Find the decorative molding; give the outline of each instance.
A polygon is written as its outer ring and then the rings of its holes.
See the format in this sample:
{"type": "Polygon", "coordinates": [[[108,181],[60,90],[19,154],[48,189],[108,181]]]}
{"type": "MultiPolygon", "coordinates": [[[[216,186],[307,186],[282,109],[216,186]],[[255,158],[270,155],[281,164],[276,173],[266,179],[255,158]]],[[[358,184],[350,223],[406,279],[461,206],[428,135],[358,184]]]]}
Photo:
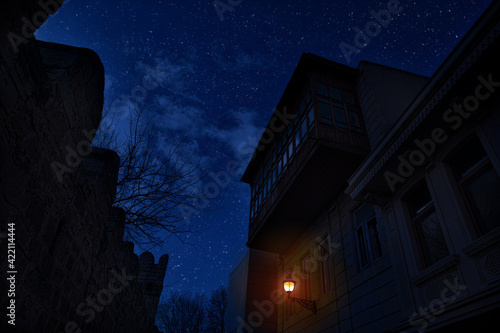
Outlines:
{"type": "Polygon", "coordinates": [[[462,252],[467,255],[472,256],[476,255],[480,252],[488,248],[493,246],[497,243],[500,243],[500,227],[490,232],[474,241],[462,249],[462,252]]]}
{"type": "Polygon", "coordinates": [[[459,258],[457,254],[450,254],[450,255],[419,273],[410,280],[413,285],[417,286],[421,285],[434,277],[439,274],[455,265],[459,262],[459,258]]]}
{"type": "Polygon", "coordinates": [[[500,248],[497,248],[486,255],[484,259],[484,270],[488,273],[493,276],[500,276],[500,248]]]}
{"type": "Polygon", "coordinates": [[[364,177],[354,189],[351,194],[352,199],[353,198],[357,197],[366,186],[382,168],[386,163],[403,144],[407,139],[422,122],[432,110],[442,99],[456,84],[464,75],[467,71],[493,42],[500,34],[500,24],[497,24],[490,32],[469,55],[441,87],[439,91],[435,93],[433,97],[420,112],[413,119],[413,120],[403,132],[378,160],[378,161],[364,177]]]}

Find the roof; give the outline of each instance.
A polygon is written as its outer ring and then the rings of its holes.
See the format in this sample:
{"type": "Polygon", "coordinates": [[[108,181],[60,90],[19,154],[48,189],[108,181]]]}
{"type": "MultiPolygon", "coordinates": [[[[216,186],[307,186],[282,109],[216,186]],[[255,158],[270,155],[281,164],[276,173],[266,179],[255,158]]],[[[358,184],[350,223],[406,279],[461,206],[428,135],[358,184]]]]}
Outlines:
{"type": "MultiPolygon", "coordinates": [[[[303,53],[297,65],[295,70],[286,87],[284,92],[281,97],[275,110],[271,116],[266,129],[271,130],[271,119],[276,118],[278,119],[274,125],[279,127],[282,123],[277,113],[291,105],[289,101],[293,101],[300,93],[307,79],[310,72],[314,70],[320,70],[323,72],[335,73],[336,76],[344,76],[354,80],[357,73],[357,69],[343,64],[338,63],[310,53],[303,53]]],[[[251,159],[240,181],[250,184],[258,170],[260,164],[264,159],[272,144],[267,144],[263,142],[263,138],[261,136],[258,146],[263,146],[266,148],[259,150],[255,150],[251,159]]],[[[288,110],[288,113],[293,113],[295,110],[288,110]]],[[[278,139],[275,135],[274,142],[278,139]]]]}

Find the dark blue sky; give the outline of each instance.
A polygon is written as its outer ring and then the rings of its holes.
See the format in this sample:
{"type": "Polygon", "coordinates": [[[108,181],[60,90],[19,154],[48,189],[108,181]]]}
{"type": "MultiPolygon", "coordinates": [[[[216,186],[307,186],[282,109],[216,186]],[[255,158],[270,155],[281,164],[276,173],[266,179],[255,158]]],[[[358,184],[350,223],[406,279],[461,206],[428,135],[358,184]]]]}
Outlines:
{"type": "MultiPolygon", "coordinates": [[[[249,157],[238,152],[239,146],[253,141],[269,119],[303,52],[309,52],[355,67],[360,60],[366,60],[430,76],[491,2],[487,0],[465,1],[400,1],[401,12],[382,28],[358,54],[353,54],[348,62],[339,46],[343,42],[354,46],[355,26],[363,29],[373,18],[369,12],[387,9],[389,1],[293,1],[235,0],[220,16],[211,1],[186,1],[70,0],[37,32],[37,39],[94,49],[102,59],[106,75],[105,108],[131,100],[143,85],[143,77],[154,78],[160,85],[149,89],[150,98],[146,115],[155,122],[158,140],[165,140],[167,146],[176,140],[183,140],[188,155],[206,160],[209,172],[217,173],[225,169],[228,162],[235,161],[244,168],[249,157]]],[[[228,275],[244,256],[248,228],[249,186],[239,182],[241,174],[231,177],[228,187],[222,188],[207,209],[192,216],[188,223],[201,232],[188,235],[194,246],[181,245],[172,238],[161,248],[151,249],[157,260],[163,252],[171,254],[164,285],[196,292],[208,292],[221,284],[227,285],[228,275]]],[[[211,180],[205,177],[200,184],[200,189],[211,180]]],[[[221,0],[225,5],[231,1],[221,0]]]]}

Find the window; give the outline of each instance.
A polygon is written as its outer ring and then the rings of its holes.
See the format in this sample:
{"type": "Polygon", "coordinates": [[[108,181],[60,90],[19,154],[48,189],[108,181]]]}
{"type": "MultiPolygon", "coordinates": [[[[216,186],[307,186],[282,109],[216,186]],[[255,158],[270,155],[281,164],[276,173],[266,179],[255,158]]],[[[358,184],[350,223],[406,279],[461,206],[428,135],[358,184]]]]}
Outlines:
{"type": "Polygon", "coordinates": [[[437,213],[429,191],[425,182],[423,180],[414,190],[407,200],[408,207],[419,250],[422,260],[423,266],[427,267],[439,261],[449,255],[449,252],[444,235],[440,219],[437,213]]]}
{"type": "Polygon", "coordinates": [[[328,100],[323,98],[319,98],[319,106],[321,123],[329,125],[333,125],[331,112],[328,100]]]}
{"type": "Polygon", "coordinates": [[[347,129],[354,132],[362,133],[359,110],[354,93],[347,92],[339,89],[327,86],[323,84],[317,83],[316,86],[317,95],[318,100],[319,118],[321,124],[333,126],[340,128],[347,129]]]}
{"type": "MultiPolygon", "coordinates": [[[[295,111],[296,115],[293,120],[282,133],[281,138],[277,141],[272,153],[260,174],[256,180],[254,187],[252,187],[252,204],[254,208],[251,211],[251,218],[255,217],[261,207],[293,160],[295,154],[298,150],[312,128],[314,124],[314,111],[312,103],[312,97],[310,88],[295,111]]],[[[324,92],[328,95],[328,90],[325,85],[324,92]]],[[[331,114],[329,114],[332,123],[331,114]]]]}
{"type": "Polygon", "coordinates": [[[330,88],[331,98],[333,99],[340,100],[338,101],[342,100],[340,92],[341,91],[335,88],[330,88]]]}
{"type": "Polygon", "coordinates": [[[311,130],[314,125],[314,111],[312,105],[309,105],[308,110],[308,114],[309,130],[311,130]]]}
{"type": "Polygon", "coordinates": [[[452,167],[455,173],[462,196],[465,202],[474,225],[479,235],[485,234],[500,226],[500,207],[499,203],[500,193],[500,179],[478,138],[474,137],[471,141],[464,146],[451,162],[452,167]]]}
{"type": "Polygon", "coordinates": [[[300,298],[307,299],[311,299],[311,274],[315,269],[316,261],[308,254],[302,258],[301,263],[302,267],[301,268],[300,274],[298,274],[300,286],[299,290],[300,298]]]}
{"type": "Polygon", "coordinates": [[[295,147],[295,152],[297,152],[300,146],[300,132],[298,128],[295,131],[294,135],[295,147]]]}
{"type": "Polygon", "coordinates": [[[317,91],[318,95],[328,96],[328,94],[327,87],[325,85],[321,84],[318,83],[317,86],[317,91]]]}
{"type": "Polygon", "coordinates": [[[330,252],[331,247],[329,234],[322,237],[316,248],[317,253],[314,254],[319,258],[319,262],[321,278],[321,287],[323,294],[325,294],[333,290],[333,260],[332,256],[330,252]]]}
{"type": "Polygon", "coordinates": [[[358,112],[356,108],[352,106],[348,106],[347,108],[350,126],[351,126],[351,130],[360,133],[362,133],[361,128],[361,124],[359,119],[358,112]]]}
{"type": "Polygon", "coordinates": [[[338,126],[336,127],[347,128],[346,119],[343,105],[339,103],[332,102],[333,110],[334,111],[335,123],[338,126]]]}
{"type": "Polygon", "coordinates": [[[354,213],[355,225],[356,225],[355,234],[358,256],[360,267],[368,266],[369,264],[382,255],[382,250],[377,223],[373,206],[369,205],[364,205],[354,213]]]}
{"type": "Polygon", "coordinates": [[[302,140],[304,140],[306,136],[308,131],[307,128],[307,123],[304,118],[301,123],[301,128],[302,140]]]}

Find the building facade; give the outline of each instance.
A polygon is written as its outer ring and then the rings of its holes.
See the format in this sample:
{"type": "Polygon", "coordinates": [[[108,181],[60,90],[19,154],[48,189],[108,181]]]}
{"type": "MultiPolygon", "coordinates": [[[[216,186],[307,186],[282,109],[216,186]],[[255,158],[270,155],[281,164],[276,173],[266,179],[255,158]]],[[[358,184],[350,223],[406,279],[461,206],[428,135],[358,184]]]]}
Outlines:
{"type": "MultiPolygon", "coordinates": [[[[309,54],[303,55],[278,105],[242,178],[251,188],[251,201],[248,248],[278,254],[275,266],[279,273],[273,288],[263,285],[269,296],[259,300],[260,304],[272,304],[276,313],[275,332],[449,332],[460,327],[484,331],[500,310],[500,117],[500,67],[497,60],[500,52],[500,3],[493,3],[430,78],[367,62],[352,68],[309,54]],[[288,276],[297,282],[290,296],[307,301],[289,300],[283,289],[282,281],[288,276]]],[[[243,315],[245,322],[229,324],[228,332],[261,332],[264,309],[259,315],[254,311],[243,315]]]]}

